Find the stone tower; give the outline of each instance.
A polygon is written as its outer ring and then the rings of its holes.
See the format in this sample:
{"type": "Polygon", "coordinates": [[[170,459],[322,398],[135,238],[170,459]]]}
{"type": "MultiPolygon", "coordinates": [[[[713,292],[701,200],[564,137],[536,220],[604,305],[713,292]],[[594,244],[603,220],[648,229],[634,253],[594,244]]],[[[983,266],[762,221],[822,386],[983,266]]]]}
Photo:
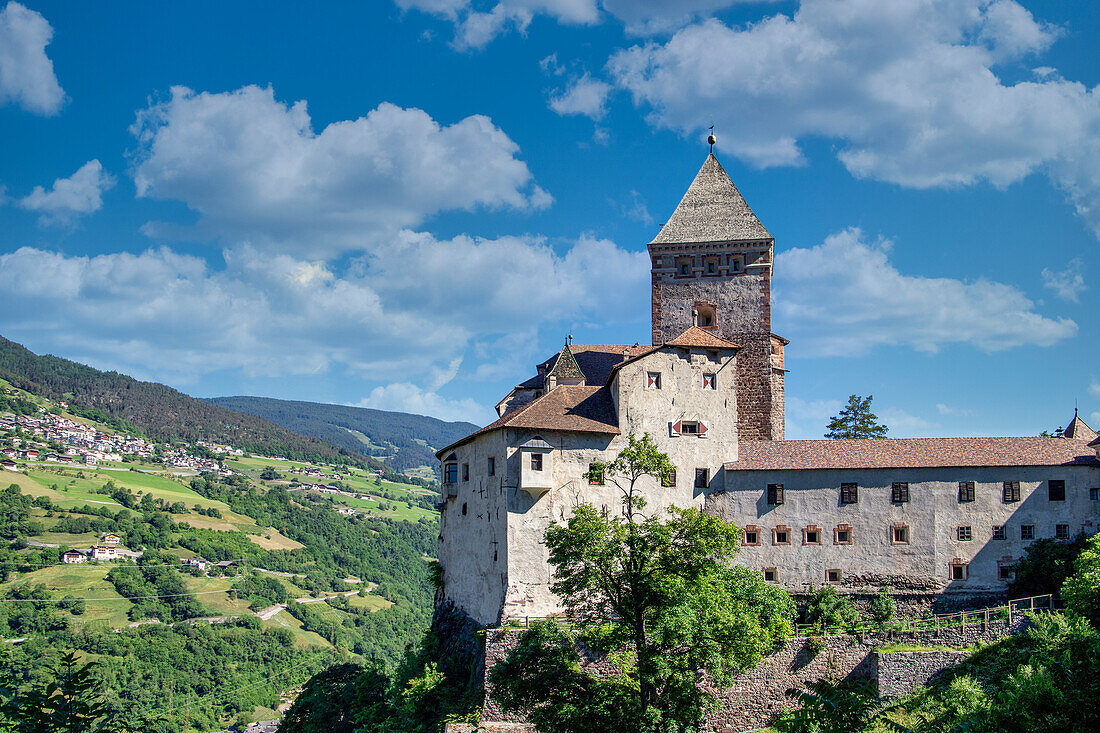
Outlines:
{"type": "Polygon", "coordinates": [[[737,357],[737,382],[738,436],[742,441],[779,440],[784,439],[784,383],[783,350],[788,341],[771,333],[771,285],[774,239],[758,219],[714,155],[710,153],[671,217],[648,247],[652,266],[652,344],[657,345],[669,341],[694,324],[742,346],[737,357]]]}

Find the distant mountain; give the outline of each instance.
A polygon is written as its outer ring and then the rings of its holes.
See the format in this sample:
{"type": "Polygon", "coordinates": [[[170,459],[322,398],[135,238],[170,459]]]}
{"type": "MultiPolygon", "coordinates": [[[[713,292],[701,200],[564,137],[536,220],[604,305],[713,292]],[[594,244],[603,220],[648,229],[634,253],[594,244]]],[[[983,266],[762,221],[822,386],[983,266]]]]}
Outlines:
{"type": "Polygon", "coordinates": [[[363,452],[380,459],[395,470],[405,472],[424,466],[434,468],[436,464],[435,451],[475,431],[479,426],[465,422],[446,422],[435,418],[405,413],[337,405],[256,397],[238,396],[211,398],[208,402],[233,410],[259,416],[295,432],[321,439],[351,451],[363,452]]]}
{"type": "Polygon", "coordinates": [[[53,355],[37,355],[16,343],[0,336],[0,376],[15,386],[50,399],[67,401],[73,410],[114,425],[132,425],[151,439],[162,441],[181,440],[191,442],[201,440],[229,444],[253,453],[282,455],[294,459],[357,463],[382,468],[378,461],[366,458],[364,450],[337,446],[317,438],[296,433],[255,415],[238,412],[194,398],[159,383],[145,382],[114,372],[105,372],[53,355]]]}

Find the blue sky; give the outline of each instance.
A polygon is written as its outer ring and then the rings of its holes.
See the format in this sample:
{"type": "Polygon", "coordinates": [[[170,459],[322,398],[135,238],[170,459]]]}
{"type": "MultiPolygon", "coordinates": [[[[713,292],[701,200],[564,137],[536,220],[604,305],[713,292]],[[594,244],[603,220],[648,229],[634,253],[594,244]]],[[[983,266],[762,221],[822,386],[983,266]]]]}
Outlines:
{"type": "Polygon", "coordinates": [[[388,0],[343,5],[191,3],[7,3],[0,4],[0,333],[32,349],[163,382],[197,396],[248,394],[373,406],[485,423],[496,400],[571,334],[581,343],[645,342],[650,334],[646,245],[672,211],[705,156],[705,128],[715,124],[721,161],[776,240],[774,329],[788,338],[788,437],[817,437],[849,393],[870,394],[894,436],[1031,434],[1065,424],[1077,401],[1085,418],[1100,424],[1100,352],[1096,303],[1100,225],[1100,3],[996,0],[809,0],[790,2],[711,0],[388,0]]]}

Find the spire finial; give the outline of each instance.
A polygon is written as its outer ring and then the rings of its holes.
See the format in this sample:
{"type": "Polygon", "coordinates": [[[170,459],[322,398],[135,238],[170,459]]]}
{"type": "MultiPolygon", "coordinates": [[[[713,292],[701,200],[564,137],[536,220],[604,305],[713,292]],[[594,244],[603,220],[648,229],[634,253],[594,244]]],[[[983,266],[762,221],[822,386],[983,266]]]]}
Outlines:
{"type": "Polygon", "coordinates": [[[717,141],[717,139],[714,133],[714,125],[709,126],[710,133],[708,136],[707,140],[710,146],[710,154],[713,155],[713,148],[717,141]]]}

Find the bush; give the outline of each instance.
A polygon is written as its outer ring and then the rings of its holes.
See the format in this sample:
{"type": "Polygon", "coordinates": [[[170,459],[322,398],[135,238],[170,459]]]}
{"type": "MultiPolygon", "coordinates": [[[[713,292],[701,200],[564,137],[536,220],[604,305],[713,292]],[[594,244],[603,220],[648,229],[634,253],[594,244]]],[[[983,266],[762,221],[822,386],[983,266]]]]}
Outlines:
{"type": "Polygon", "coordinates": [[[887,586],[883,586],[871,601],[869,610],[872,620],[881,631],[887,629],[896,616],[896,603],[891,595],[889,594],[887,586]]]}
{"type": "Polygon", "coordinates": [[[847,597],[839,594],[834,586],[824,586],[815,592],[809,600],[806,612],[807,622],[822,630],[832,628],[849,628],[859,625],[860,617],[858,612],[847,597]]]}

